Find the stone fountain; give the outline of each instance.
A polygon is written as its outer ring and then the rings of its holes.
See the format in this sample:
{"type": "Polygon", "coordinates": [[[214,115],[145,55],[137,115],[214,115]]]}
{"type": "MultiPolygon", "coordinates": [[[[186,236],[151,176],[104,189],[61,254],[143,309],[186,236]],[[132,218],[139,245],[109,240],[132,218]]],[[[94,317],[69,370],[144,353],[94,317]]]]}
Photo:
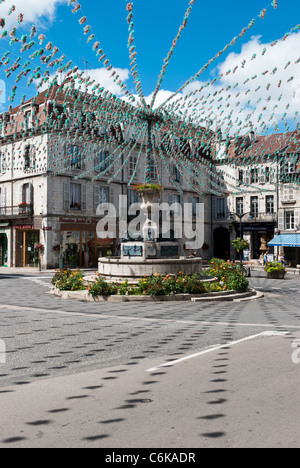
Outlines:
{"type": "Polygon", "coordinates": [[[142,201],[140,208],[145,218],[141,230],[141,235],[134,240],[128,233],[121,243],[121,257],[99,258],[99,274],[109,281],[122,282],[127,281],[133,283],[144,277],[149,277],[155,274],[168,275],[176,275],[180,272],[190,275],[202,272],[202,258],[188,258],[179,255],[182,250],[182,240],[170,239],[161,239],[159,233],[160,229],[159,222],[152,218],[158,203],[161,192],[159,190],[151,188],[145,188],[139,191],[139,195],[142,201]]]}

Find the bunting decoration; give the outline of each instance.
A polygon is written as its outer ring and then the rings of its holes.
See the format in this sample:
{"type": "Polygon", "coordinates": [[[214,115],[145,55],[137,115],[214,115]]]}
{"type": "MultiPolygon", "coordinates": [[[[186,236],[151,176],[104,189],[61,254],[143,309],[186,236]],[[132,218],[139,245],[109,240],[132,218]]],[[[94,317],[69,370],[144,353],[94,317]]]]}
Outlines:
{"type": "MultiPolygon", "coordinates": [[[[114,94],[96,81],[90,69],[83,71],[46,33],[33,24],[26,30],[26,17],[14,7],[7,8],[7,15],[0,18],[1,40],[0,71],[10,83],[9,107],[0,117],[1,132],[5,135],[4,142],[10,142],[3,151],[4,164],[11,164],[15,172],[24,170],[23,143],[30,136],[35,152],[28,173],[42,172],[46,177],[70,175],[76,180],[104,180],[109,184],[128,174],[128,185],[132,186],[138,174],[143,174],[145,183],[151,183],[156,176],[160,181],[164,171],[180,195],[183,193],[183,182],[193,194],[223,196],[229,188],[237,194],[257,192],[259,179],[275,181],[279,174],[271,168],[275,157],[279,168],[288,156],[300,154],[300,134],[299,113],[291,99],[286,100],[285,87],[294,90],[293,100],[297,100],[295,84],[299,71],[300,58],[296,51],[282,63],[270,66],[267,57],[272,52],[300,30],[300,25],[296,25],[268,46],[261,46],[226,69],[220,67],[212,80],[199,82],[199,78],[222,56],[256,26],[259,20],[264,20],[270,8],[278,9],[278,2],[274,1],[254,18],[221,50],[217,53],[161,105],[156,106],[157,97],[171,60],[192,13],[197,0],[189,0],[182,22],[165,59],[153,93],[149,102],[143,92],[135,42],[134,2],[126,0],[126,18],[129,34],[127,46],[129,52],[130,68],[135,90],[130,89],[110,60],[80,3],[76,0],[68,0],[71,16],[82,29],[85,44],[92,50],[98,62],[108,72],[113,83],[117,85],[120,93],[114,94]],[[214,162],[225,159],[236,171],[229,174],[214,162]],[[39,95],[26,101],[29,90],[34,85],[39,91],[39,95]],[[270,164],[270,171],[261,172],[261,159],[270,164]],[[9,29],[7,17],[16,15],[15,25],[9,29]],[[243,167],[246,177],[240,178],[237,171],[243,167]],[[42,157],[45,152],[50,156],[50,164],[42,157]],[[18,107],[12,107],[18,95],[18,107]],[[31,117],[26,116],[27,108],[31,117]]],[[[300,183],[296,177],[290,183],[300,183]]],[[[260,186],[261,193],[269,190],[260,186]]]]}

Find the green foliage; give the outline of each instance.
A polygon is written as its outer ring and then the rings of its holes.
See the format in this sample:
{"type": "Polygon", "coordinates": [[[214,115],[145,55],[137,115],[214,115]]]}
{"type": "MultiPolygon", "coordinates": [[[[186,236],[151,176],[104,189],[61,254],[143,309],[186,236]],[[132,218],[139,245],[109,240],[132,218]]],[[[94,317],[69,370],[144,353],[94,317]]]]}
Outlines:
{"type": "Polygon", "coordinates": [[[282,273],[282,272],[286,273],[286,269],[283,267],[282,263],[281,263],[277,261],[275,261],[267,263],[265,267],[265,271],[271,274],[272,273],[282,273]]]}
{"type": "Polygon", "coordinates": [[[245,250],[249,248],[249,242],[247,240],[239,238],[236,238],[232,243],[232,244],[236,249],[238,253],[243,252],[241,251],[245,250]]]}
{"type": "Polygon", "coordinates": [[[64,270],[57,270],[52,280],[52,284],[57,288],[62,291],[79,291],[87,289],[83,282],[84,274],[81,270],[74,270],[66,269],[64,270]]]}
{"type": "Polygon", "coordinates": [[[217,279],[223,287],[223,290],[232,290],[240,292],[246,292],[249,286],[249,282],[248,281],[243,274],[241,270],[241,266],[230,262],[231,261],[225,262],[218,259],[213,259],[210,264],[209,274],[217,279]]]}
{"type": "Polygon", "coordinates": [[[118,291],[118,286],[114,283],[109,283],[105,281],[103,277],[99,276],[96,282],[89,285],[88,287],[89,295],[90,293],[93,297],[100,296],[107,296],[116,295],[118,291]]]}

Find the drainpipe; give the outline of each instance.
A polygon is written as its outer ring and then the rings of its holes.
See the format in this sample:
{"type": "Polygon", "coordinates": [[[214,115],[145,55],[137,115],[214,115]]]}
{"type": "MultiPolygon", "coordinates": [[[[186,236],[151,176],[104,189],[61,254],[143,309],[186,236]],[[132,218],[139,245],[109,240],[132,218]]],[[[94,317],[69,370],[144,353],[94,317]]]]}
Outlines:
{"type": "MultiPolygon", "coordinates": [[[[13,215],[14,199],[14,170],[13,166],[14,156],[14,143],[12,143],[11,154],[11,207],[12,211],[11,215],[13,215]]],[[[10,235],[11,239],[10,244],[10,267],[13,267],[14,259],[14,230],[12,225],[11,224],[10,231],[10,235]]],[[[17,244],[17,240],[16,238],[16,242],[17,244]]]]}

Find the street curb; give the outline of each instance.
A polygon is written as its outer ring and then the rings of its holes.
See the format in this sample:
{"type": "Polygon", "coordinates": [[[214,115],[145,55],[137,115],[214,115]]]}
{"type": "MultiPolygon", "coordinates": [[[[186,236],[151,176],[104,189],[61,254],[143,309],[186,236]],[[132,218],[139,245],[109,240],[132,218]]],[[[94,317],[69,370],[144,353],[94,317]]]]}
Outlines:
{"type": "Polygon", "coordinates": [[[240,293],[233,291],[227,291],[216,293],[211,293],[195,295],[187,294],[182,294],[166,296],[99,296],[95,298],[88,293],[88,291],[61,291],[54,287],[50,292],[46,292],[46,294],[54,295],[64,300],[77,300],[83,302],[93,302],[91,303],[108,302],[120,303],[129,302],[180,302],[189,301],[194,303],[199,302],[211,302],[230,301],[238,302],[248,300],[258,299],[264,297],[264,294],[252,289],[244,293],[240,293]]]}

